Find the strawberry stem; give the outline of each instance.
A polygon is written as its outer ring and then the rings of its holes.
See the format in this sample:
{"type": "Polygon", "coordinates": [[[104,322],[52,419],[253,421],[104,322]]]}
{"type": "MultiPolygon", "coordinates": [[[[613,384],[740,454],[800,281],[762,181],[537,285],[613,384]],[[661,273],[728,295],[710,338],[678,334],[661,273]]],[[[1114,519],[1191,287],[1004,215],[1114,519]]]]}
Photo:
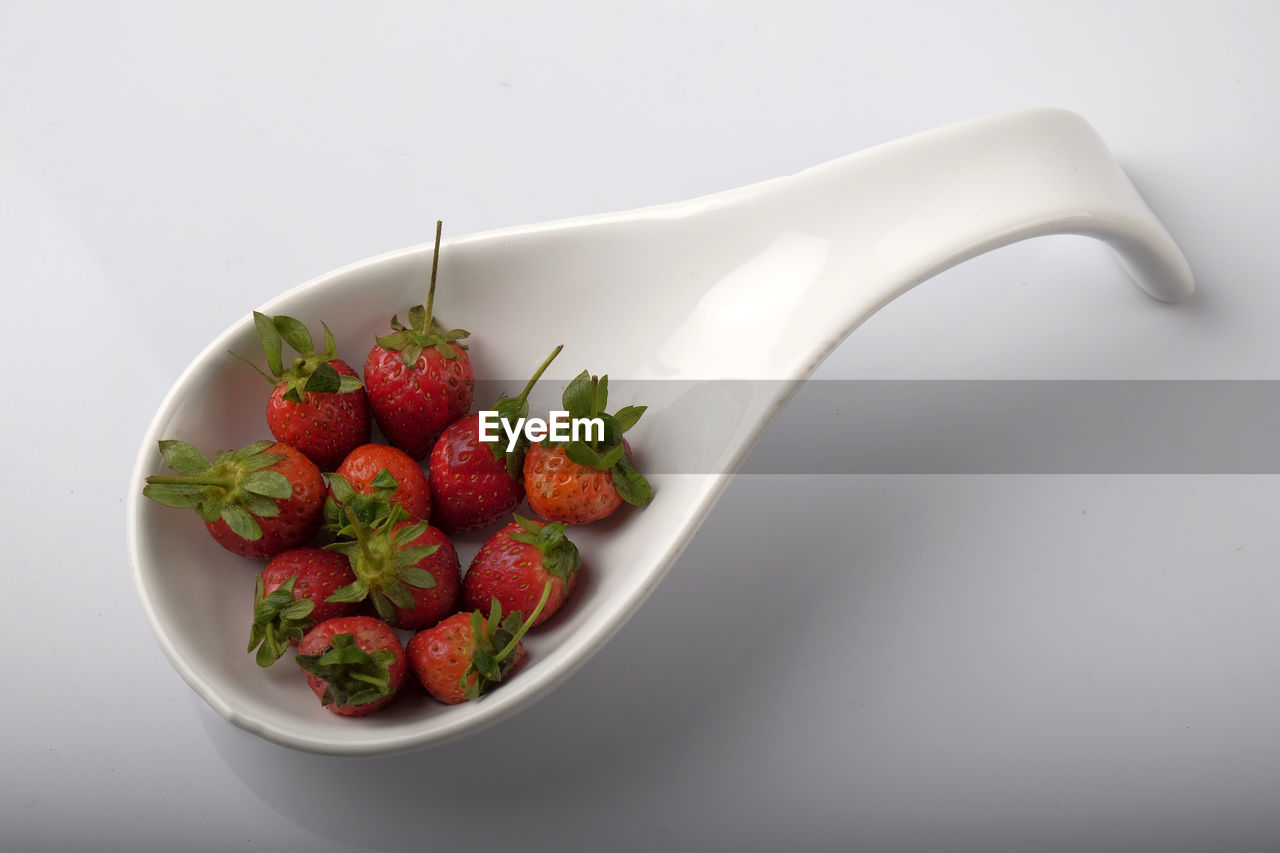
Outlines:
{"type": "Polygon", "coordinates": [[[228,351],[230,355],[248,365],[273,387],[277,383],[277,379],[273,377],[261,369],[258,365],[246,358],[232,351],[228,351]]]}
{"type": "Polygon", "coordinates": [[[527,399],[528,395],[547,368],[563,349],[563,345],[558,345],[538,368],[517,398],[519,402],[524,403],[527,399]]]}
{"type": "Polygon", "coordinates": [[[552,581],[550,579],[545,583],[541,598],[529,616],[515,633],[507,645],[495,656],[495,660],[500,662],[513,652],[520,641],[540,615],[549,599],[552,581]]]}
{"type": "Polygon", "coordinates": [[[364,682],[379,688],[386,688],[389,683],[389,678],[384,677],[380,678],[356,672],[350,673],[351,678],[364,682]]]}
{"type": "Polygon", "coordinates": [[[425,305],[425,318],[423,332],[429,334],[433,315],[433,304],[436,285],[440,243],[442,230],[442,220],[437,220],[432,263],[427,299],[425,305]]]}
{"type": "MultiPolygon", "coordinates": [[[[592,374],[591,381],[591,401],[590,416],[593,417],[603,409],[599,397],[599,377],[592,374]]],[[[590,446],[593,450],[598,448],[598,442],[593,436],[590,440],[590,446]]]]}
{"type": "Polygon", "coordinates": [[[344,508],[353,529],[362,554],[370,567],[379,563],[373,554],[369,544],[370,535],[366,526],[360,523],[353,507],[349,505],[344,508]]]}
{"type": "Polygon", "coordinates": [[[153,485],[198,485],[215,486],[231,490],[237,485],[235,479],[230,477],[210,477],[186,475],[154,475],[146,478],[146,483],[153,485]]]}

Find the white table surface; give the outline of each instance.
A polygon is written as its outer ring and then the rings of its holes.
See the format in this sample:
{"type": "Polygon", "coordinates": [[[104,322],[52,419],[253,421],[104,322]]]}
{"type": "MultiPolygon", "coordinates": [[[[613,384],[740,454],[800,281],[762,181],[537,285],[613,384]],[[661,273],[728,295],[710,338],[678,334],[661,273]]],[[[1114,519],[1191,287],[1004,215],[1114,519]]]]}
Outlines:
{"type": "MultiPolygon", "coordinates": [[[[839,379],[1280,379],[1280,169],[1276,165],[1279,6],[1269,2],[340,4],[334,3],[102,4],[0,0],[0,263],[9,382],[4,510],[10,531],[2,610],[9,652],[0,739],[0,849],[9,850],[727,850],[1277,850],[1280,840],[1280,483],[1270,462],[1253,472],[917,473],[740,476],[674,570],[614,641],[548,699],[484,734],[413,755],[339,760],[277,748],[223,722],[192,693],[159,653],[138,603],[124,549],[124,492],[143,429],[178,372],[217,333],[271,296],[343,263],[426,240],[438,216],[452,235],[687,198],[787,173],[920,130],[1025,106],[1065,106],[1092,121],[1191,259],[1201,290],[1187,303],[1161,306],[1133,289],[1100,243],[1065,237],[1026,242],[964,264],[895,301],[843,344],[818,374],[839,379]]],[[[805,425],[783,415],[765,440],[785,442],[805,425]]]]}

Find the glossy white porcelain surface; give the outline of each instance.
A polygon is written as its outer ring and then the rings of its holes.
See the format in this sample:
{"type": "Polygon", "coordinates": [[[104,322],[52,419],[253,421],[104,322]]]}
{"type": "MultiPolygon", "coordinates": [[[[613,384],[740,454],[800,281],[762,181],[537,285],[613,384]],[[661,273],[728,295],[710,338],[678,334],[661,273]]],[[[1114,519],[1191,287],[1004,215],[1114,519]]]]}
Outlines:
{"type": "MultiPolygon", "coordinates": [[[[1046,234],[1086,234],[1111,244],[1143,290],[1166,301],[1188,296],[1194,286],[1186,262],[1087,122],[1068,111],[1031,110],[970,121],[881,146],[783,178],[677,204],[449,239],[442,245],[436,311],[451,325],[471,329],[474,366],[480,377],[521,377],[557,342],[566,350],[542,382],[555,387],[584,367],[614,379],[615,403],[654,404],[631,438],[656,488],[651,506],[572,533],[584,555],[586,574],[573,606],[529,640],[530,664],[517,677],[479,702],[453,707],[408,698],[359,723],[328,714],[287,664],[262,672],[244,651],[247,589],[254,569],[207,539],[195,514],[177,513],[139,498],[143,477],[162,468],[155,441],[178,437],[210,451],[263,438],[262,381],[227,352],[252,353],[257,345],[249,315],[212,342],[177,381],[143,438],[130,492],[127,525],[134,574],[148,617],[168,658],[197,693],[230,722],[280,744],[321,753],[370,754],[413,749],[453,739],[499,721],[546,693],[580,666],[631,617],[674,563],[728,482],[727,478],[796,387],[846,335],[892,299],[953,264],[1011,242],[1046,234]],[[746,393],[726,406],[713,380],[745,380],[746,393]],[[627,388],[679,391],[659,400],[617,399],[627,388]]],[[[353,264],[288,291],[260,309],[329,324],[343,353],[356,362],[392,314],[420,301],[432,251],[424,245],[353,264]]],[[[460,550],[468,555],[479,543],[465,539],[460,550]]]]}

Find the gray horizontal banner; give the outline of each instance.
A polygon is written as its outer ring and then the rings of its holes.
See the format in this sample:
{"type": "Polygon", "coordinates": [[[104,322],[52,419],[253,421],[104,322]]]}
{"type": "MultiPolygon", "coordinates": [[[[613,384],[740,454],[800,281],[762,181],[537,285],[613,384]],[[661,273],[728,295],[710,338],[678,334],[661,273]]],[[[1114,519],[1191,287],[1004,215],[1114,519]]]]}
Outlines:
{"type": "MultiPolygon", "coordinates": [[[[1280,380],[1084,380],[815,380],[801,383],[738,471],[744,474],[1280,474],[1280,380]]],[[[790,390],[787,383],[749,380],[686,382],[654,380],[611,383],[608,410],[647,402],[651,407],[636,430],[639,458],[655,473],[724,473],[729,463],[725,449],[762,412],[772,411],[790,390]],[[666,441],[683,443],[680,452],[667,452],[666,441]]],[[[542,389],[533,406],[558,408],[558,389],[542,389]]],[[[486,405],[483,387],[477,389],[476,406],[486,405]]],[[[505,383],[510,394],[521,384],[505,383]]]]}

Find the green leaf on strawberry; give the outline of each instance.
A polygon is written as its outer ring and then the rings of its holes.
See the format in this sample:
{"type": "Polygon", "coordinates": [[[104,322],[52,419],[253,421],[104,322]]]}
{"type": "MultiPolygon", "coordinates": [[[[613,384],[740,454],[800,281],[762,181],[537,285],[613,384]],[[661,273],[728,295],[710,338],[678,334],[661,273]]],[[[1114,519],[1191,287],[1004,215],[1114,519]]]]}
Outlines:
{"type": "Polygon", "coordinates": [[[329,602],[354,602],[370,599],[380,617],[390,625],[398,625],[397,607],[404,611],[412,611],[419,605],[412,589],[427,590],[435,588],[436,580],[432,573],[420,567],[420,563],[440,550],[440,544],[418,545],[412,544],[427,532],[429,525],[424,521],[406,524],[407,514],[398,504],[391,505],[389,511],[368,523],[358,516],[355,506],[349,504],[344,507],[346,522],[339,534],[347,538],[324,547],[348,557],[356,580],[327,597],[329,602]]]}
{"type": "Polygon", "coordinates": [[[522,531],[509,533],[511,539],[522,544],[531,545],[538,549],[543,566],[549,574],[566,582],[571,574],[580,570],[582,563],[579,549],[566,537],[566,526],[562,523],[554,523],[540,524],[514,513],[514,521],[522,531]]]}
{"type": "Polygon", "coordinates": [[[652,501],[652,488],[646,478],[635,468],[630,459],[623,455],[611,469],[612,483],[624,501],[635,506],[646,506],[652,501]]]}
{"type": "Polygon", "coordinates": [[[356,523],[371,527],[393,514],[393,506],[397,513],[397,520],[403,520],[408,517],[407,513],[391,500],[399,484],[389,470],[384,468],[369,482],[373,489],[372,493],[358,492],[343,475],[334,472],[328,476],[332,495],[326,498],[324,509],[325,526],[336,537],[354,540],[358,537],[352,524],[356,523]]]}
{"type": "Polygon", "coordinates": [[[469,619],[474,646],[471,660],[460,681],[465,699],[474,701],[497,685],[508,675],[516,660],[515,653],[521,640],[543,611],[551,592],[551,581],[547,581],[537,604],[527,618],[517,611],[503,618],[501,602],[496,598],[491,601],[489,617],[485,618],[479,610],[473,611],[469,619]]]}
{"type": "MultiPolygon", "coordinates": [[[[605,411],[608,399],[608,375],[597,377],[584,370],[570,382],[562,394],[562,404],[571,419],[598,419],[603,425],[603,437],[587,441],[571,441],[563,443],[565,455],[572,461],[580,465],[611,473],[613,484],[624,501],[636,506],[645,507],[652,499],[652,487],[631,462],[624,440],[625,433],[634,427],[646,410],[646,406],[627,405],[612,415],[605,411]]],[[[552,446],[553,442],[546,440],[543,445],[552,446]]]]}
{"type": "Polygon", "coordinates": [[[363,650],[355,642],[353,634],[346,633],[333,636],[327,649],[316,655],[299,654],[296,659],[299,665],[305,672],[322,680],[326,685],[321,701],[322,705],[339,705],[356,706],[369,703],[392,693],[390,666],[396,661],[396,654],[386,649],[363,650]]]}
{"type": "Polygon", "coordinates": [[[265,586],[262,578],[258,576],[255,586],[255,604],[248,648],[249,653],[256,651],[256,662],[263,667],[269,666],[281,657],[290,646],[290,641],[300,641],[306,631],[316,623],[310,616],[316,604],[308,599],[295,597],[293,590],[297,578],[296,574],[268,595],[264,595],[265,586]]]}
{"type": "Polygon", "coordinates": [[[301,404],[305,394],[313,392],[332,393],[347,393],[364,387],[358,377],[339,373],[330,363],[338,358],[336,344],[330,329],[324,323],[324,350],[316,352],[312,338],[305,325],[295,318],[284,315],[271,317],[256,311],[253,315],[255,327],[267,361],[268,372],[264,372],[250,361],[234,353],[236,357],[247,363],[274,385],[283,383],[287,386],[282,399],[301,404]],[[283,348],[286,343],[298,354],[286,368],[284,359],[283,348]]]}
{"type": "Polygon", "coordinates": [[[142,495],[167,506],[195,510],[203,520],[212,523],[222,519],[238,537],[254,542],[262,537],[262,530],[255,518],[270,518],[279,515],[279,507],[272,498],[289,499],[293,488],[288,478],[278,472],[261,470],[283,460],[280,454],[264,452],[274,444],[270,441],[256,442],[238,450],[218,452],[212,461],[190,443],[174,440],[161,440],[159,444],[160,454],[177,473],[173,476],[152,476],[147,478],[142,495]]]}
{"type": "Polygon", "coordinates": [[[433,306],[437,275],[442,222],[437,221],[434,251],[426,304],[412,307],[408,314],[409,325],[402,324],[394,314],[390,322],[392,333],[376,338],[377,345],[387,350],[400,352],[404,365],[413,367],[424,349],[433,348],[444,358],[451,361],[458,358],[458,351],[455,347],[465,350],[467,346],[459,341],[470,336],[468,331],[461,329],[446,330],[433,315],[433,306]]]}
{"type": "Polygon", "coordinates": [[[648,407],[642,406],[636,406],[632,405],[618,410],[613,416],[623,434],[633,427],[648,407]]]}
{"type": "Polygon", "coordinates": [[[158,445],[162,457],[171,468],[180,474],[197,475],[208,469],[212,464],[206,455],[196,447],[186,442],[171,440],[161,440],[158,445]]]}

